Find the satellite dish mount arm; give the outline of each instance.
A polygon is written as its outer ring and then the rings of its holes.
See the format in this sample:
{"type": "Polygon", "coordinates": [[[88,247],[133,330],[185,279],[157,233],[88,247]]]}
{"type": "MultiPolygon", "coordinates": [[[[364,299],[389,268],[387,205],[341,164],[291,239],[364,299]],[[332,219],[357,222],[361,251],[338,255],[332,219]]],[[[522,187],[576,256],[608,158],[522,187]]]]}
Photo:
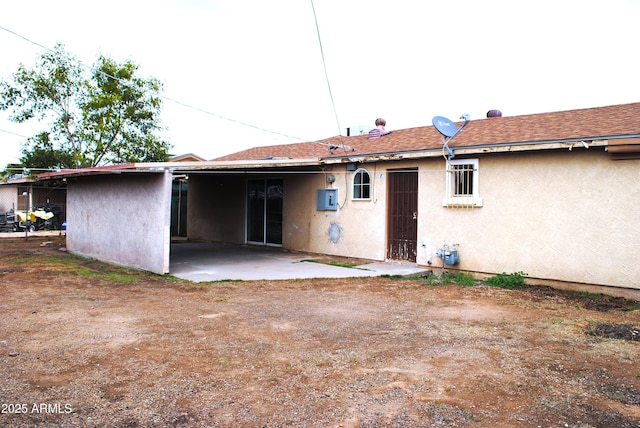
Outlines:
{"type": "Polygon", "coordinates": [[[443,150],[446,149],[448,153],[448,160],[452,160],[455,156],[454,149],[449,147],[448,142],[454,138],[469,122],[469,116],[465,114],[462,117],[465,121],[460,128],[456,128],[455,124],[450,120],[444,117],[440,116],[435,116],[432,121],[434,126],[443,136],[443,150]]]}
{"type": "Polygon", "coordinates": [[[443,148],[444,150],[445,148],[448,153],[448,160],[452,160],[455,156],[454,149],[450,148],[448,145],[448,141],[452,139],[454,137],[452,137],[448,139],[447,138],[446,136],[443,136],[443,148]]]}

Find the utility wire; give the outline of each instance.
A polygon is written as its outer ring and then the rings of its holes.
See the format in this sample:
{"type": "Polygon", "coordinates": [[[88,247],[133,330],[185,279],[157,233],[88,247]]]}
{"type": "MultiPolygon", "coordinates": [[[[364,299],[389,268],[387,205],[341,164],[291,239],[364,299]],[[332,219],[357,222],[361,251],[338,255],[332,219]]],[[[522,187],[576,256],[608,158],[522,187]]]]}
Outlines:
{"type": "MultiPolygon", "coordinates": [[[[160,94],[158,94],[159,97],[165,100],[173,103],[220,119],[265,132],[289,138],[311,143],[320,144],[328,147],[332,147],[332,145],[314,140],[302,138],[275,131],[264,128],[231,118],[188,104],[160,94]]],[[[0,25],[0,29],[5,31],[28,42],[46,50],[50,52],[54,52],[54,50],[6,28],[0,25]]],[[[127,84],[127,82],[120,78],[101,71],[101,74],[109,78],[119,81],[120,83],[127,84]]],[[[91,69],[91,67],[86,65],[81,61],[73,57],[74,60],[87,69],[91,69]]],[[[13,134],[22,137],[25,137],[18,134],[13,134]]],[[[12,134],[10,131],[4,131],[12,134]]],[[[333,104],[333,98],[331,95],[332,102],[333,104]]],[[[325,75],[326,73],[326,66],[325,68],[325,75]]]]}
{"type": "Polygon", "coordinates": [[[30,43],[49,51],[53,51],[51,49],[45,46],[27,38],[19,34],[4,27],[0,26],[0,30],[1,29],[30,43]]]}
{"type": "Polygon", "coordinates": [[[25,138],[30,138],[28,137],[11,131],[3,130],[5,129],[0,129],[0,132],[2,132],[13,135],[18,137],[25,138]]]}
{"type": "MultiPolygon", "coordinates": [[[[269,130],[261,127],[237,120],[215,113],[191,105],[168,97],[162,95],[158,95],[162,98],[175,104],[194,110],[198,111],[204,114],[210,115],[218,118],[224,120],[255,129],[265,132],[274,134],[294,139],[302,140],[306,141],[304,139],[275,131],[269,130]]],[[[118,78],[112,76],[108,76],[116,79],[118,78]]]]}
{"type": "MultiPolygon", "coordinates": [[[[320,33],[317,17],[313,0],[310,0],[313,12],[317,35],[319,46],[320,51],[323,65],[325,77],[332,106],[338,129],[338,135],[342,141],[341,128],[336,108],[328,74],[327,70],[325,57],[322,43],[320,33]]],[[[342,148],[347,151],[345,146],[346,145],[342,144],[342,148]]]]}

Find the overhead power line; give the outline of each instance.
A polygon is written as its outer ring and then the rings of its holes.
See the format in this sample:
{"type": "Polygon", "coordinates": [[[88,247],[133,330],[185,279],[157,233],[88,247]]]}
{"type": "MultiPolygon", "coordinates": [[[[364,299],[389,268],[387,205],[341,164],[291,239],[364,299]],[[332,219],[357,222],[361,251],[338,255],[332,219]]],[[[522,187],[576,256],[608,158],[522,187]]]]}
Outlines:
{"type": "Polygon", "coordinates": [[[2,132],[13,135],[18,137],[25,138],[30,138],[28,137],[23,135],[10,131],[2,129],[0,129],[0,132],[2,132]]]}
{"type": "Polygon", "coordinates": [[[204,114],[210,115],[218,118],[224,120],[238,124],[243,126],[278,135],[294,139],[308,141],[301,138],[282,133],[275,131],[269,130],[261,127],[237,120],[215,113],[211,112],[195,106],[161,95],[160,97],[175,104],[194,110],[198,111],[204,114]]]}
{"type": "MultiPolygon", "coordinates": [[[[327,70],[325,57],[321,39],[319,27],[317,17],[313,0],[311,0],[311,4],[313,12],[319,46],[321,56],[324,70],[325,77],[332,106],[336,122],[338,129],[338,135],[342,141],[341,128],[333,95],[327,70]]],[[[343,142],[341,145],[346,153],[347,150],[343,142]]]]}
{"type": "MultiPolygon", "coordinates": [[[[160,94],[158,94],[159,97],[174,104],[197,111],[204,114],[208,115],[243,126],[255,129],[260,131],[277,135],[301,141],[319,144],[331,147],[331,145],[314,140],[302,138],[271,130],[255,125],[212,112],[160,94]]],[[[0,25],[0,29],[5,31],[47,51],[54,52],[54,50],[40,43],[34,41],[0,25]]],[[[127,82],[122,79],[107,73],[100,72],[105,76],[126,84],[127,82]]],[[[82,66],[91,70],[91,68],[78,59],[74,59],[82,66]]],[[[24,136],[7,131],[3,131],[22,137],[24,136]]],[[[331,95],[332,102],[333,104],[333,98],[331,95]]]]}
{"type": "Polygon", "coordinates": [[[51,49],[45,46],[25,37],[15,32],[4,27],[0,26],[0,30],[1,29],[9,33],[26,41],[37,46],[42,48],[46,50],[52,51],[51,49]]]}

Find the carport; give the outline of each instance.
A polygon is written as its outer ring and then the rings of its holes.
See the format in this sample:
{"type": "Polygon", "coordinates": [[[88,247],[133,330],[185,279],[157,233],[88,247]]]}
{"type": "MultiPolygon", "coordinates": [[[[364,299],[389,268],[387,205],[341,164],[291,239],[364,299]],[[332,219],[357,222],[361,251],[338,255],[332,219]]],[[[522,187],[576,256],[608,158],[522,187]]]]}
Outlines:
{"type": "Polygon", "coordinates": [[[243,244],[249,240],[245,238],[245,226],[246,176],[262,180],[274,176],[280,168],[304,167],[317,167],[318,160],[278,160],[247,162],[182,162],[125,164],[52,172],[39,175],[40,180],[63,179],[67,184],[67,249],[73,253],[109,262],[162,274],[171,273],[171,224],[172,182],[177,177],[191,176],[188,198],[188,238],[195,241],[224,242],[243,244]]]}
{"type": "MultiPolygon", "coordinates": [[[[326,175],[319,168],[318,159],[310,160],[288,160],[245,162],[187,162],[121,165],[55,172],[41,175],[41,179],[66,179],[68,192],[68,216],[67,247],[70,252],[121,265],[163,274],[169,273],[181,278],[198,281],[309,278],[334,278],[388,275],[408,275],[425,270],[413,263],[373,262],[350,268],[306,261],[318,257],[318,252],[308,254],[310,244],[324,238],[325,230],[308,229],[302,234],[299,225],[316,214],[315,189],[325,187],[326,175]],[[284,214],[295,233],[283,234],[284,243],[276,246],[265,240],[263,245],[253,245],[255,240],[245,236],[247,194],[252,189],[245,184],[261,180],[268,184],[272,180],[279,180],[286,184],[289,197],[283,202],[284,214]],[[188,240],[172,240],[170,228],[172,183],[175,178],[189,176],[188,206],[188,240]],[[296,247],[300,252],[286,251],[296,247]]],[[[269,216],[265,220],[266,239],[268,235],[269,216]]]]}

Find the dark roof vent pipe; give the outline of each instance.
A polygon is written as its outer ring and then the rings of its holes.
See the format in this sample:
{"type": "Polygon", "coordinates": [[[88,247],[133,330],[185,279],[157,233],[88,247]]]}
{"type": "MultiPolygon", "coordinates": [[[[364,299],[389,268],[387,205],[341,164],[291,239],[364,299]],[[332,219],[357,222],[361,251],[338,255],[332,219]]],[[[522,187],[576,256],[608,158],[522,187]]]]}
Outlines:
{"type": "Polygon", "coordinates": [[[502,117],[502,112],[499,110],[489,110],[486,115],[488,119],[489,118],[502,117]]]}

